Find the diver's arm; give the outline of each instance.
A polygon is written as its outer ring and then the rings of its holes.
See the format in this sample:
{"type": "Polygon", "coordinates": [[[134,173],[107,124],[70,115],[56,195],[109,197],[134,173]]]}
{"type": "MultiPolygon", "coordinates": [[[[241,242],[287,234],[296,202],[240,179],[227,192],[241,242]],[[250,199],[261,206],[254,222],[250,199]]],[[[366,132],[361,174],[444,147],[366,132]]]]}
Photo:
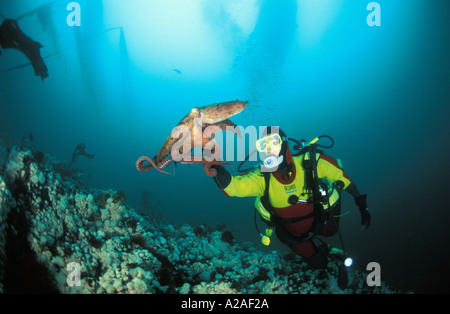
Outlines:
{"type": "Polygon", "coordinates": [[[349,177],[339,165],[335,159],[325,154],[321,154],[319,159],[317,163],[317,170],[319,178],[322,178],[334,183],[334,182],[341,181],[344,183],[343,189],[347,189],[352,182],[351,178],[349,177]]]}
{"type": "Polygon", "coordinates": [[[359,209],[361,216],[361,229],[364,230],[368,228],[370,224],[371,217],[367,207],[367,201],[366,203],[367,194],[360,194],[360,193],[355,183],[351,179],[350,177],[346,175],[344,171],[332,157],[322,154],[318,162],[318,171],[319,177],[324,178],[332,182],[341,181],[344,183],[344,187],[345,191],[349,193],[354,198],[355,202],[359,209]]]}
{"type": "Polygon", "coordinates": [[[355,203],[358,207],[361,215],[361,230],[364,230],[368,228],[370,224],[371,218],[370,212],[369,211],[367,207],[367,203],[366,198],[367,198],[367,194],[360,194],[359,190],[354,182],[352,182],[345,190],[354,198],[355,202],[355,203]]]}
{"type": "Polygon", "coordinates": [[[220,165],[214,165],[210,167],[213,168],[217,170],[217,174],[213,178],[218,187],[222,190],[224,189],[230,184],[231,180],[231,174],[226,170],[224,166],[220,165]]]}
{"type": "Polygon", "coordinates": [[[347,192],[355,199],[359,197],[361,195],[355,183],[353,182],[352,181],[345,190],[347,192]]]}
{"type": "Polygon", "coordinates": [[[218,186],[227,196],[232,197],[239,197],[262,196],[264,193],[265,182],[263,177],[258,169],[243,175],[232,176],[223,166],[219,165],[215,165],[211,167],[217,170],[217,174],[214,178],[214,180],[218,186]]]}

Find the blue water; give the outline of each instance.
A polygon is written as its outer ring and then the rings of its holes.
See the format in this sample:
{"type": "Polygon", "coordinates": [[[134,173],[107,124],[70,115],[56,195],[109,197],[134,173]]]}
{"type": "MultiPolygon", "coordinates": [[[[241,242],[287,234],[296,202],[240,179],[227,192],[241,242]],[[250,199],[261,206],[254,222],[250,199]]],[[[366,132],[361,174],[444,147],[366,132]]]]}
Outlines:
{"type": "MultiPolygon", "coordinates": [[[[18,18],[19,25],[26,34],[43,45],[41,51],[50,75],[43,83],[30,66],[0,73],[0,133],[8,133],[13,145],[32,132],[36,149],[68,162],[76,145],[84,141],[88,153],[96,154],[93,160],[79,158],[74,165],[87,173],[81,179],[87,187],[125,191],[131,208],[138,208],[143,190],[151,191],[150,201],[168,222],[218,225],[224,222],[239,241],[259,241],[253,225],[253,199],[230,199],[225,196],[199,166],[179,165],[175,176],[166,176],[155,171],[139,173],[134,164],[141,155],[154,156],[179,120],[193,107],[237,99],[249,101],[249,108],[231,119],[236,125],[249,126],[279,125],[290,137],[310,139],[323,134],[331,135],[337,144],[326,153],[342,160],[344,167],[363,193],[367,193],[373,220],[369,230],[359,231],[360,216],[352,199],[345,195],[344,207],[353,211],[340,222],[347,248],[353,256],[357,267],[364,269],[368,262],[375,261],[381,265],[383,279],[395,287],[426,292],[449,292],[450,276],[446,270],[450,256],[446,222],[450,219],[448,188],[449,161],[450,47],[449,2],[444,0],[378,1],[381,8],[381,26],[368,26],[366,5],[371,1],[232,1],[228,3],[216,0],[126,1],[122,0],[78,1],[81,9],[81,26],[68,27],[66,6],[69,1],[22,1],[0,1],[0,14],[8,18],[18,18]],[[51,31],[44,31],[36,14],[22,15],[49,2],[51,31]]],[[[0,71],[27,63],[25,56],[15,49],[1,49],[0,71]]]]}

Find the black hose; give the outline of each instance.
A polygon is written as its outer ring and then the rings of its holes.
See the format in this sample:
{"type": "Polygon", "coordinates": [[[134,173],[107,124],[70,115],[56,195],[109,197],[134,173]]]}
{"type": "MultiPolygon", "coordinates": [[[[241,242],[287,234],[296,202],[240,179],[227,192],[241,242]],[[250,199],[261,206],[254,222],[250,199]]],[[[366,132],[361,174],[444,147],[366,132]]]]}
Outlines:
{"type": "Polygon", "coordinates": [[[250,158],[250,156],[254,154],[257,150],[255,149],[253,152],[246,156],[246,157],[239,165],[237,169],[237,171],[242,173],[243,172],[248,172],[259,166],[259,164],[255,166],[249,167],[251,168],[244,169],[242,170],[241,168],[246,161],[250,158]]]}
{"type": "Polygon", "coordinates": [[[317,144],[315,144],[316,146],[324,148],[332,148],[334,145],[334,141],[332,137],[327,135],[322,135],[318,137],[319,139],[324,138],[329,138],[331,142],[332,143],[328,146],[317,144]]]}

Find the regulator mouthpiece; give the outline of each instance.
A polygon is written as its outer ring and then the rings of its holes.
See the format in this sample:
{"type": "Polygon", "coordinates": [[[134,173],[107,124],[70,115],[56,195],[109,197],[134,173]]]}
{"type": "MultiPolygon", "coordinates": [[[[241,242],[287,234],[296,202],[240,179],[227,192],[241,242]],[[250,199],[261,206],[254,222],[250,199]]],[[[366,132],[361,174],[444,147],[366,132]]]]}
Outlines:
{"type": "Polygon", "coordinates": [[[279,156],[269,155],[264,159],[263,164],[264,169],[271,171],[272,170],[276,170],[278,166],[282,163],[283,159],[283,155],[279,156]]]}

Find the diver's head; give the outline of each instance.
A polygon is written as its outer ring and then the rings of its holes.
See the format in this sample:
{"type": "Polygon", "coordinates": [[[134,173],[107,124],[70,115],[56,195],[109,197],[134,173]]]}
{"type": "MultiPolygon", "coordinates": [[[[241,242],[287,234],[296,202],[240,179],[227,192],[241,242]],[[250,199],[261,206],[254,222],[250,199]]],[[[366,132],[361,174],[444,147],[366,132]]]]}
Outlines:
{"type": "Polygon", "coordinates": [[[288,170],[287,166],[291,163],[292,157],[289,151],[288,144],[288,139],[285,133],[278,127],[271,126],[266,128],[263,133],[261,138],[256,142],[257,150],[261,153],[265,154],[264,167],[266,172],[277,171],[283,172],[288,170]]]}

